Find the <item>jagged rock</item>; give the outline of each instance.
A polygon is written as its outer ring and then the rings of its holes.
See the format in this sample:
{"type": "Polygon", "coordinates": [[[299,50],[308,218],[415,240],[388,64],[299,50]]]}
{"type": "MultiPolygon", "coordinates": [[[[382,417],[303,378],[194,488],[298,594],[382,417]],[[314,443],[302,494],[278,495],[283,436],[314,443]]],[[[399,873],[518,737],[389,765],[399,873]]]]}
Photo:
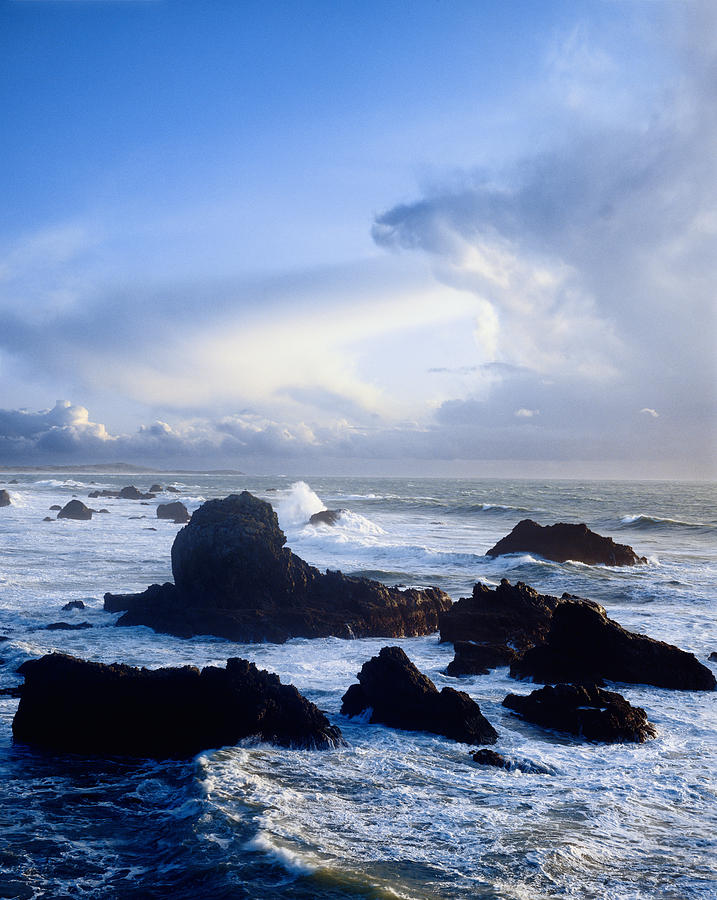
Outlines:
{"type": "Polygon", "coordinates": [[[616,543],[610,537],[603,537],[592,531],[584,524],[572,524],[560,523],[550,526],[542,526],[532,520],[526,519],[518,523],[509,535],[500,540],[486,555],[493,556],[519,552],[533,552],[543,557],[557,562],[578,561],[588,564],[599,564],[611,566],[624,566],[647,562],[646,557],[638,557],[630,546],[616,543]]]}
{"type": "Polygon", "coordinates": [[[161,493],[163,489],[162,489],[161,485],[155,483],[155,484],[151,485],[148,492],[156,494],[157,493],[161,493]]]}
{"type": "Polygon", "coordinates": [[[589,741],[612,742],[642,742],[657,735],[643,708],[631,706],[627,700],[618,693],[606,691],[593,684],[558,684],[534,691],[528,696],[509,694],[503,702],[504,706],[518,713],[526,720],[544,727],[570,733],[589,741]]]}
{"type": "Polygon", "coordinates": [[[89,629],[93,627],[90,623],[86,622],[76,623],[69,623],[61,621],[59,622],[52,623],[46,626],[46,630],[55,631],[72,631],[89,629]]]}
{"type": "Polygon", "coordinates": [[[11,498],[9,492],[5,489],[0,489],[0,507],[5,507],[11,505],[11,498]]]}
{"type": "Polygon", "coordinates": [[[62,606],[62,611],[70,611],[74,609],[78,609],[81,610],[86,608],[85,603],[81,600],[72,600],[62,606]]]}
{"type": "Polygon", "coordinates": [[[326,509],[310,515],[309,524],[315,525],[320,524],[324,524],[332,526],[336,524],[341,515],[345,511],[341,509],[335,510],[326,509]]]}
{"type": "Polygon", "coordinates": [[[187,637],[198,634],[212,634],[240,641],[284,641],[291,637],[316,637],[413,636],[437,631],[439,613],[449,608],[451,599],[437,588],[401,591],[364,578],[345,576],[339,572],[322,573],[284,547],[286,539],[271,505],[246,492],[219,500],[207,501],[194,513],[189,524],[179,531],[172,546],[173,584],[153,585],[141,594],[123,595],[105,594],[105,610],[112,611],[126,610],[117,625],[147,625],[159,631],[187,637]]]}
{"type": "Polygon", "coordinates": [[[68,502],[60,511],[57,515],[58,519],[64,518],[78,520],[90,520],[92,517],[92,510],[79,500],[73,499],[68,502]]]}
{"type": "Polygon", "coordinates": [[[433,682],[420,672],[399,647],[384,647],[377,656],[366,662],[358,674],[359,684],[351,685],[343,697],[341,712],[348,716],[356,716],[371,707],[370,722],[384,724],[395,728],[426,731],[444,736],[457,741],[474,744],[493,744],[497,739],[497,732],[483,716],[478,705],[465,693],[446,686],[440,693],[433,682]]]}
{"type": "Polygon", "coordinates": [[[473,761],[481,765],[503,769],[507,771],[519,771],[528,774],[555,774],[555,770],[549,768],[529,761],[521,760],[510,760],[492,750],[486,748],[482,748],[472,754],[473,761]]]}
{"type": "Polygon", "coordinates": [[[506,646],[487,644],[479,644],[463,641],[459,641],[454,644],[455,654],[454,660],[447,667],[445,671],[447,675],[457,677],[465,675],[484,674],[497,667],[510,664],[516,657],[516,651],[506,646]]]}
{"type": "Polygon", "coordinates": [[[529,649],[511,665],[511,675],[518,678],[530,677],[542,683],[599,681],[605,679],[620,682],[649,684],[661,687],[690,690],[715,690],[716,681],[712,672],[691,654],[674,646],[643,635],[630,632],[608,617],[604,609],[590,602],[573,599],[559,604],[554,612],[550,629],[544,644],[529,649]]]}
{"type": "Polygon", "coordinates": [[[59,511],[63,508],[58,504],[54,504],[49,507],[50,511],[59,511]]]}
{"type": "Polygon", "coordinates": [[[342,742],[340,730],[291,685],[283,685],[276,676],[243,659],[228,659],[226,668],[208,667],[201,670],[189,666],[151,670],[134,668],[120,664],[106,665],[61,654],[53,654],[24,663],[19,670],[26,679],[12,729],[16,740],[63,752],[159,758],[188,758],[205,749],[235,744],[242,739],[253,736],[285,746],[331,748],[342,742]]]}
{"type": "Polygon", "coordinates": [[[177,524],[186,524],[190,519],[190,515],[185,505],[180,500],[167,503],[160,503],[157,508],[156,514],[158,518],[173,520],[177,524]]]}

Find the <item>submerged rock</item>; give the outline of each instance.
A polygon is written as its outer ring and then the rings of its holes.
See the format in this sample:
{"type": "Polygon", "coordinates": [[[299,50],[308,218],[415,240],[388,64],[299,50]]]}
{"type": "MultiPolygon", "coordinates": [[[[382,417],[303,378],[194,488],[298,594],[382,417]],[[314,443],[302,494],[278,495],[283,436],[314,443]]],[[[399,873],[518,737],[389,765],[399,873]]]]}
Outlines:
{"type": "Polygon", "coordinates": [[[715,690],[715,676],[695,656],[672,645],[646,636],[628,631],[608,617],[604,608],[590,602],[573,599],[559,604],[554,612],[550,629],[544,644],[529,649],[511,665],[511,675],[518,678],[531,678],[542,683],[599,681],[603,679],[620,682],[649,684],[661,687],[688,690],[715,690]]]}
{"type": "Polygon", "coordinates": [[[309,525],[325,524],[331,526],[335,525],[345,510],[340,509],[336,510],[325,509],[311,515],[309,519],[309,525]]]}
{"type": "Polygon", "coordinates": [[[46,630],[55,631],[71,631],[88,629],[93,627],[91,623],[86,622],[76,623],[69,623],[63,621],[52,623],[46,626],[46,630]]]}
{"type": "Polygon", "coordinates": [[[615,543],[612,538],[601,536],[591,530],[584,524],[572,524],[560,523],[550,526],[542,526],[528,518],[518,523],[509,535],[500,540],[486,555],[493,556],[519,552],[532,552],[552,561],[563,562],[570,560],[591,564],[599,564],[611,566],[624,566],[647,562],[646,557],[639,557],[630,546],[615,543]]]}
{"type": "Polygon", "coordinates": [[[439,614],[451,606],[450,598],[437,588],[401,590],[364,578],[346,576],[339,572],[322,573],[291,552],[272,506],[247,492],[204,503],[175,537],[171,552],[174,584],[153,585],[141,594],[105,594],[105,610],[126,611],[117,625],[147,625],[159,631],[186,637],[198,634],[211,634],[241,641],[284,641],[291,637],[317,637],[412,636],[436,632],[439,614]]]}
{"type": "Polygon", "coordinates": [[[519,714],[528,721],[548,728],[573,734],[588,741],[611,742],[642,742],[656,735],[654,727],[648,720],[644,709],[632,706],[621,694],[604,690],[594,684],[559,684],[533,691],[529,696],[510,694],[503,700],[503,705],[519,714]]]}
{"type": "Polygon", "coordinates": [[[510,664],[516,657],[516,651],[507,646],[487,644],[478,644],[465,641],[459,641],[454,644],[455,654],[454,660],[447,666],[445,673],[450,676],[457,677],[465,675],[485,674],[497,667],[510,664]]]}
{"type": "Polygon", "coordinates": [[[11,505],[11,497],[9,493],[6,489],[0,489],[0,507],[5,507],[11,505]]]}
{"type": "Polygon", "coordinates": [[[73,499],[68,502],[60,511],[57,515],[58,519],[64,518],[78,520],[90,520],[92,517],[92,510],[79,500],[73,499]]]}
{"type": "Polygon", "coordinates": [[[529,761],[524,760],[508,759],[492,750],[483,748],[472,754],[473,761],[481,765],[503,769],[507,771],[519,771],[528,774],[555,774],[555,770],[549,768],[529,761]]]}
{"type": "Polygon", "coordinates": [[[190,519],[190,515],[185,505],[180,500],[167,503],[159,503],[156,514],[158,518],[165,519],[171,519],[177,524],[186,524],[190,519]]]}
{"type": "Polygon", "coordinates": [[[86,608],[85,603],[81,600],[72,600],[62,606],[62,611],[70,611],[76,609],[82,610],[86,608]]]}
{"type": "Polygon", "coordinates": [[[497,733],[482,714],[478,705],[465,693],[446,686],[440,693],[430,680],[409,660],[404,651],[397,647],[384,647],[377,656],[366,662],[358,674],[359,684],[351,685],[343,697],[341,713],[354,717],[371,708],[370,722],[383,724],[399,729],[425,731],[441,735],[457,741],[474,744],[493,744],[497,739],[497,733]]]}
{"type": "Polygon", "coordinates": [[[18,671],[26,677],[21,699],[13,723],[14,739],[61,752],[159,758],[186,758],[206,749],[235,744],[243,738],[255,737],[285,746],[329,748],[342,742],[340,730],[291,685],[283,685],[276,676],[243,659],[228,659],[226,668],[208,667],[201,670],[190,666],[153,670],[139,669],[117,663],[106,665],[61,654],[52,654],[24,663],[18,671]]]}

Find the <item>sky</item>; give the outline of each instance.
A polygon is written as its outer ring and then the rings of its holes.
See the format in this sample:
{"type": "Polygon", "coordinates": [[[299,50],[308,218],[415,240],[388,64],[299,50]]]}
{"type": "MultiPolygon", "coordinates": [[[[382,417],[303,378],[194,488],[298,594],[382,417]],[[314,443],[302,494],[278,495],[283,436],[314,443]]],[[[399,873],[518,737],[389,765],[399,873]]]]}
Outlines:
{"type": "Polygon", "coordinates": [[[58,465],[124,461],[164,468],[235,468],[249,473],[717,479],[717,6],[708,0],[424,0],[252,2],[185,0],[0,0],[0,465],[58,465]]]}

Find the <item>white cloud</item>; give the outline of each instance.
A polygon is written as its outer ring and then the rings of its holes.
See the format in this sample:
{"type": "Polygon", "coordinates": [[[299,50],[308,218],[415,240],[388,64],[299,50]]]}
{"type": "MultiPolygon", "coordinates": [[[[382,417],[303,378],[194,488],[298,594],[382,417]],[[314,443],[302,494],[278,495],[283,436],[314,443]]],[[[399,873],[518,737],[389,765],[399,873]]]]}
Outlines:
{"type": "Polygon", "coordinates": [[[531,418],[535,416],[539,415],[539,410],[535,409],[530,409],[522,407],[514,411],[514,415],[519,418],[531,418]]]}
{"type": "Polygon", "coordinates": [[[651,408],[642,408],[640,411],[641,414],[645,414],[651,417],[655,418],[659,418],[659,413],[655,410],[651,408]]]}

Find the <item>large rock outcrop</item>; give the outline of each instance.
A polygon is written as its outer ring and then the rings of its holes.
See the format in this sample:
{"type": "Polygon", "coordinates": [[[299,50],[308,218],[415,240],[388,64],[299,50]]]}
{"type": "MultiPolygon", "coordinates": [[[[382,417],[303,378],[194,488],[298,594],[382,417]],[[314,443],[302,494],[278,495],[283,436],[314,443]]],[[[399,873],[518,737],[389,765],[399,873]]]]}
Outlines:
{"type": "Polygon", "coordinates": [[[504,706],[516,712],[528,721],[548,728],[570,733],[588,741],[609,742],[643,742],[657,733],[649,721],[643,708],[633,706],[620,694],[603,690],[594,684],[575,685],[571,684],[559,684],[534,691],[528,696],[509,694],[503,702],[504,706]]]}
{"type": "Polygon", "coordinates": [[[253,736],[285,746],[328,748],[342,742],[340,730],[330,724],[324,715],[291,685],[282,685],[277,675],[258,669],[254,664],[242,659],[228,659],[226,668],[208,667],[201,670],[189,666],[151,670],[134,668],[120,664],[106,665],[59,654],[53,654],[24,663],[19,670],[26,678],[12,728],[16,740],[61,752],[160,758],[186,758],[206,749],[235,744],[241,739],[253,736]]]}
{"type": "Polygon", "coordinates": [[[384,647],[377,656],[366,662],[358,674],[359,684],[351,685],[342,699],[342,714],[355,717],[371,707],[370,722],[383,724],[399,729],[425,731],[441,735],[457,741],[473,744],[493,744],[497,739],[497,733],[482,714],[478,705],[465,693],[446,686],[440,693],[429,678],[420,672],[399,647],[384,647]]]}
{"type": "Polygon", "coordinates": [[[141,594],[125,595],[105,594],[105,610],[126,611],[117,625],[147,625],[159,631],[186,637],[198,634],[212,634],[240,641],[284,641],[292,637],[317,637],[412,636],[436,632],[439,614],[451,606],[450,598],[437,588],[400,590],[363,578],[346,576],[339,572],[322,573],[290,551],[271,505],[247,492],[204,503],[177,534],[172,549],[174,584],[154,585],[141,594]]]}
{"type": "Polygon", "coordinates": [[[446,670],[449,675],[483,674],[494,667],[511,663],[520,653],[544,640],[549,630],[553,613],[558,604],[571,597],[565,593],[562,598],[542,594],[522,582],[512,585],[504,578],[495,590],[482,583],[475,583],[471,598],[462,598],[440,617],[440,641],[449,641],[455,644],[456,657],[446,670]]]}
{"type": "Polygon", "coordinates": [[[519,552],[532,552],[552,561],[561,562],[571,560],[593,565],[624,566],[647,562],[646,557],[638,557],[630,546],[615,543],[612,538],[601,536],[591,530],[584,524],[572,524],[560,523],[550,526],[542,526],[530,519],[525,519],[518,523],[511,532],[488,551],[486,555],[495,556],[519,552]]]}
{"type": "Polygon", "coordinates": [[[541,683],[611,681],[648,684],[668,688],[690,690],[714,690],[716,683],[713,673],[693,655],[670,644],[639,634],[630,632],[609,618],[602,607],[586,601],[572,600],[559,603],[553,615],[550,629],[544,643],[529,649],[511,664],[511,675],[518,678],[531,678],[541,683]]]}

